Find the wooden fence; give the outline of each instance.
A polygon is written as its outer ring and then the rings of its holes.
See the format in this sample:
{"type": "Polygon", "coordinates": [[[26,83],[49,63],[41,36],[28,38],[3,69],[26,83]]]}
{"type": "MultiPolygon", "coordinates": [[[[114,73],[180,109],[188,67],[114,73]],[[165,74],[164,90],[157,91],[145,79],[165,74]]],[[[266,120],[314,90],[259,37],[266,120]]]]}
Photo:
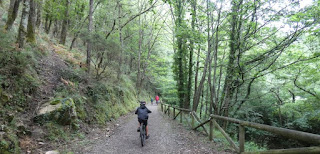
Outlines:
{"type": "Polygon", "coordinates": [[[245,139],[245,127],[249,127],[269,132],[287,137],[293,139],[295,139],[311,143],[315,143],[320,145],[320,135],[293,130],[282,128],[261,124],[245,121],[240,120],[232,118],[215,115],[210,115],[209,119],[203,121],[197,116],[195,112],[189,109],[185,109],[166,104],[161,103],[161,111],[168,115],[170,118],[171,114],[174,120],[180,115],[179,121],[182,123],[182,119],[184,118],[189,126],[194,130],[196,130],[202,126],[204,133],[208,135],[210,142],[213,138],[213,131],[214,127],[218,129],[223,135],[227,140],[233,149],[237,152],[242,154],[261,153],[261,154],[268,153],[294,154],[309,153],[320,153],[320,146],[312,147],[307,147],[287,149],[281,149],[264,151],[254,152],[245,152],[245,145],[244,147],[245,139]],[[235,123],[239,125],[239,146],[235,143],[233,141],[229,135],[222,129],[216,121],[216,119],[230,122],[235,123]],[[209,131],[204,126],[209,123],[209,131]],[[187,116],[191,116],[191,122],[189,122],[187,116]],[[199,122],[196,126],[195,121],[199,122]],[[172,113],[170,113],[172,109],[172,113]]]}

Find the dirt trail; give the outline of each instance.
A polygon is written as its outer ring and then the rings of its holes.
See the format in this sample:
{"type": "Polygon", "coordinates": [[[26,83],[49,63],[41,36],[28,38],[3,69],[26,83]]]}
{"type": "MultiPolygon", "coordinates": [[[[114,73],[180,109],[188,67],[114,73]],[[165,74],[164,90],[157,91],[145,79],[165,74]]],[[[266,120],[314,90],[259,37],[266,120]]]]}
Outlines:
{"type": "Polygon", "coordinates": [[[93,144],[82,148],[76,153],[92,153],[96,154],[111,153],[122,153],[120,154],[129,153],[184,153],[188,153],[192,154],[197,153],[227,153],[223,151],[218,151],[219,148],[212,142],[208,142],[207,138],[201,137],[193,131],[187,130],[181,125],[176,121],[171,120],[165,115],[159,111],[158,106],[147,106],[152,112],[149,116],[149,122],[148,120],[150,138],[146,141],[146,145],[143,147],[141,147],[139,135],[136,131],[138,123],[137,120],[136,115],[132,115],[128,116],[120,123],[119,127],[115,130],[113,135],[108,138],[104,138],[103,140],[97,141],[93,144]]]}

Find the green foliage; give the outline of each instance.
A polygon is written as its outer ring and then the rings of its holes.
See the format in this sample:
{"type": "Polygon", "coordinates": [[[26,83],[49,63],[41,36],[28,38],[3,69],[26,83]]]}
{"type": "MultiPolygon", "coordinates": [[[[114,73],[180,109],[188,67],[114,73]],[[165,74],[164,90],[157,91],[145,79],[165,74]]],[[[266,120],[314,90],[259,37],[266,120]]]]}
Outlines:
{"type": "Polygon", "coordinates": [[[253,142],[245,142],[245,150],[249,152],[250,151],[254,152],[261,151],[265,151],[268,149],[265,147],[260,146],[253,142]]]}
{"type": "Polygon", "coordinates": [[[38,55],[36,53],[32,48],[28,47],[24,50],[20,51],[16,51],[9,45],[13,45],[9,42],[13,39],[10,35],[6,35],[2,33],[0,34],[3,39],[0,44],[1,45],[0,52],[0,84],[2,88],[2,95],[7,97],[6,101],[6,105],[16,105],[22,107],[28,106],[28,101],[30,101],[31,97],[35,92],[40,82],[38,78],[37,74],[35,70],[35,66],[37,65],[37,60],[38,55]]]}
{"type": "Polygon", "coordinates": [[[49,122],[45,124],[45,127],[48,132],[47,132],[45,137],[49,140],[58,142],[61,141],[68,141],[69,139],[69,135],[66,133],[68,133],[65,128],[65,127],[62,126],[53,122],[49,122]]]}
{"type": "Polygon", "coordinates": [[[94,112],[89,114],[88,113],[89,118],[95,121],[99,124],[104,124],[108,121],[111,120],[116,119],[120,116],[125,114],[129,111],[133,110],[135,108],[135,104],[137,100],[134,87],[130,80],[125,79],[119,87],[112,87],[111,89],[110,85],[105,85],[104,83],[100,82],[96,83],[94,86],[88,87],[87,96],[88,94],[88,101],[92,103],[94,106],[94,112]]]}
{"type": "Polygon", "coordinates": [[[78,118],[83,121],[85,121],[86,117],[87,117],[87,113],[85,109],[85,102],[87,98],[83,96],[77,95],[76,95],[73,97],[74,101],[76,107],[77,117],[78,118]]]}

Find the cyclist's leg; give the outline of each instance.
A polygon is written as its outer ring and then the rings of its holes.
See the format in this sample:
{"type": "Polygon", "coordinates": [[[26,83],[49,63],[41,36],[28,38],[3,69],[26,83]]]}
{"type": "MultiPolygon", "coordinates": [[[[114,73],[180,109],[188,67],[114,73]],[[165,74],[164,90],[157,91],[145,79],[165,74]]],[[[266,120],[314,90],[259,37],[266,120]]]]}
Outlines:
{"type": "Polygon", "coordinates": [[[149,136],[148,129],[148,124],[147,126],[148,122],[147,120],[144,120],[144,124],[146,127],[146,135],[149,136]]]}
{"type": "Polygon", "coordinates": [[[140,130],[140,128],[142,121],[141,119],[138,119],[138,123],[139,123],[137,130],[138,133],[140,130]]]}

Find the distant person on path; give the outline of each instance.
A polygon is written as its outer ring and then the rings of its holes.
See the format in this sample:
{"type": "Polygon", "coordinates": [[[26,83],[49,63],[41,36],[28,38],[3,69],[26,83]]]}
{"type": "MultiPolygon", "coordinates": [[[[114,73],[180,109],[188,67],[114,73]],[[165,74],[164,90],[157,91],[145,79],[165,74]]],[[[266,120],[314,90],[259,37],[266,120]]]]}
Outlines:
{"type": "Polygon", "coordinates": [[[146,106],[145,107],[146,103],[145,101],[141,101],[140,103],[140,107],[136,109],[138,110],[134,111],[136,112],[134,113],[138,115],[139,128],[138,126],[137,132],[141,131],[140,130],[141,123],[143,123],[146,127],[146,135],[147,135],[146,139],[150,138],[149,137],[148,130],[147,122],[148,124],[148,113],[152,113],[151,112],[146,106]]]}
{"type": "Polygon", "coordinates": [[[159,97],[158,94],[155,98],[156,102],[157,106],[159,102],[159,97]]]}
{"type": "Polygon", "coordinates": [[[151,105],[153,105],[153,98],[151,98],[151,105]]]}

